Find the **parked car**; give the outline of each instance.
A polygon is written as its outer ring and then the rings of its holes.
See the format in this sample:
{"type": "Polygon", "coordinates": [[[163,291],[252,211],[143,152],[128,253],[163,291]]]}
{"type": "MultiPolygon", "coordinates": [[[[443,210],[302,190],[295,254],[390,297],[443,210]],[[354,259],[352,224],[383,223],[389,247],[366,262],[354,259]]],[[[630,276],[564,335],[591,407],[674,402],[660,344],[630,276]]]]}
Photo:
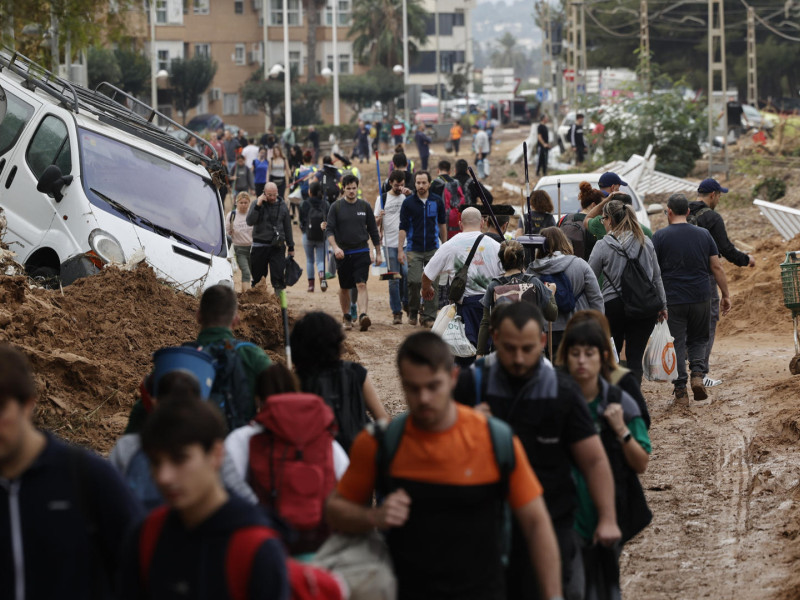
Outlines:
{"type": "Polygon", "coordinates": [[[439,118],[438,111],[436,106],[421,106],[415,113],[415,123],[418,125],[422,125],[435,124],[439,123],[439,118]]]}
{"type": "MultiPolygon", "coordinates": [[[[558,141],[565,147],[570,147],[571,145],[568,138],[570,129],[575,122],[576,115],[576,111],[570,111],[565,116],[557,128],[558,141]]],[[[593,112],[588,110],[581,113],[585,115],[584,122],[584,138],[588,145],[588,134],[594,131],[596,124],[589,120],[587,115],[593,112]]]]}
{"type": "Polygon", "coordinates": [[[215,131],[220,128],[225,128],[225,124],[222,118],[215,114],[203,114],[194,117],[187,123],[186,128],[201,135],[211,131],[215,131]]]}
{"type": "MultiPolygon", "coordinates": [[[[198,149],[192,148],[136,114],[128,102],[152,112],[151,108],[104,82],[95,92],[60,79],[28,59],[0,50],[0,85],[7,98],[7,114],[0,124],[0,177],[5,187],[0,202],[7,219],[6,241],[30,276],[63,286],[98,271],[108,264],[121,264],[141,256],[163,280],[190,294],[220,282],[232,285],[232,271],[225,236],[222,204],[209,169],[213,163],[198,149]],[[124,104],[108,96],[120,97],[124,104]]],[[[158,119],[189,135],[189,131],[160,114],[158,119]]]]}
{"type": "Polygon", "coordinates": [[[764,118],[760,111],[751,105],[743,104],[742,107],[743,111],[742,120],[742,124],[749,129],[759,129],[770,130],[774,127],[774,123],[764,118]]]}
{"type": "MultiPolygon", "coordinates": [[[[559,215],[563,215],[580,212],[581,208],[578,196],[580,182],[585,181],[597,188],[601,173],[584,173],[580,174],[569,174],[545,176],[539,179],[533,190],[543,190],[548,193],[554,203],[554,216],[558,219],[559,215]],[[559,202],[559,180],[560,182],[560,205],[559,202]]],[[[649,215],[661,213],[664,209],[661,204],[655,203],[645,207],[642,200],[633,188],[626,186],[620,187],[620,192],[631,195],[637,218],[640,224],[650,227],[649,215]]]]}

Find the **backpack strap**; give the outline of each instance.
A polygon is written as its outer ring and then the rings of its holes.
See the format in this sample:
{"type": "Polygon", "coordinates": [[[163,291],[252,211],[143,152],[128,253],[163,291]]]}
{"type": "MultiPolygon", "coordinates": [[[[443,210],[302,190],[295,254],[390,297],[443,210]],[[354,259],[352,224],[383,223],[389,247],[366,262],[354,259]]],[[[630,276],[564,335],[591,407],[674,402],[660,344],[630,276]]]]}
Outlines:
{"type": "Polygon", "coordinates": [[[402,439],[408,417],[408,412],[395,416],[387,425],[377,421],[371,429],[378,443],[378,447],[376,455],[376,491],[382,498],[389,494],[390,487],[390,467],[402,439]]]}
{"type": "Polygon", "coordinates": [[[251,575],[256,554],[265,541],[276,538],[277,534],[270,528],[259,525],[255,525],[238,529],[231,535],[226,553],[225,570],[228,590],[231,600],[248,600],[251,575]]]}
{"type": "Polygon", "coordinates": [[[473,376],[475,388],[475,406],[478,406],[483,400],[483,396],[486,371],[487,370],[485,357],[481,357],[474,362],[473,376]]]}
{"type": "Polygon", "coordinates": [[[149,583],[149,574],[156,547],[165,523],[169,510],[167,506],[160,506],[152,511],[144,521],[140,530],[139,539],[139,557],[140,579],[142,586],[146,589],[149,583]]]}
{"type": "Polygon", "coordinates": [[[513,442],[513,433],[511,427],[506,423],[499,419],[490,416],[488,419],[488,425],[495,458],[500,474],[500,480],[504,496],[508,493],[510,476],[515,467],[515,458],[513,442]]]}
{"type": "Polygon", "coordinates": [[[622,390],[615,385],[609,384],[608,388],[607,397],[608,403],[614,403],[621,404],[622,394],[622,390]]]}

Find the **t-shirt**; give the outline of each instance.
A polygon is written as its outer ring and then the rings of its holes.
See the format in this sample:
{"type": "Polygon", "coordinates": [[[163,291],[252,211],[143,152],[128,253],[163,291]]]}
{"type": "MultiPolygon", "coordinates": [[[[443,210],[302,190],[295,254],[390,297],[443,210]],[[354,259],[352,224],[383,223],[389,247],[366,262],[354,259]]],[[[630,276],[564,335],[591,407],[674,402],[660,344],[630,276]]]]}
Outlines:
{"type": "Polygon", "coordinates": [[[234,246],[248,246],[252,245],[252,226],[247,225],[246,220],[246,213],[239,213],[236,209],[226,215],[226,232],[232,236],[234,246]]]}
{"type": "MultiPolygon", "coordinates": [[[[389,470],[391,477],[438,484],[468,487],[498,482],[500,477],[485,416],[466,406],[458,405],[457,421],[450,429],[440,432],[430,432],[415,427],[412,417],[408,419],[402,439],[389,470]]],[[[377,442],[368,432],[362,431],[353,443],[350,455],[350,466],[338,484],[337,491],[349,501],[366,505],[371,501],[376,479],[376,464],[377,442]]],[[[507,500],[513,509],[520,508],[542,495],[542,487],[532,470],[519,440],[514,437],[515,468],[510,474],[507,500]]]]}
{"type": "Polygon", "coordinates": [[[661,270],[661,276],[667,299],[668,306],[673,305],[706,302],[711,299],[710,274],[710,256],[718,256],[718,248],[711,235],[707,230],[687,223],[680,223],[671,225],[656,232],[653,237],[653,243],[661,270]]]}
{"type": "Polygon", "coordinates": [[[538,143],[538,137],[540,136],[545,143],[549,143],[549,130],[545,124],[542,123],[537,126],[537,145],[538,143]]]}
{"type": "Polygon", "coordinates": [[[385,206],[382,207],[380,198],[375,202],[374,212],[376,216],[379,215],[381,210],[385,211],[382,222],[383,238],[383,242],[386,247],[397,248],[399,241],[398,236],[399,232],[400,212],[401,208],[406,196],[402,194],[395,196],[389,191],[384,198],[385,206]]]}
{"type": "Polygon", "coordinates": [[[241,153],[245,158],[245,163],[248,168],[252,168],[254,160],[258,158],[259,147],[253,144],[249,144],[243,148],[241,153]]]}
{"type": "MultiPolygon", "coordinates": [[[[587,230],[598,240],[602,239],[607,234],[602,222],[602,215],[598,215],[590,219],[587,225],[587,230]]],[[[653,232],[647,227],[640,224],[645,235],[649,238],[653,239],[653,232]]],[[[585,215],[581,220],[585,220],[585,215]]]]}
{"type": "Polygon", "coordinates": [[[489,142],[488,135],[484,130],[479,130],[475,135],[474,141],[475,151],[476,153],[487,154],[490,152],[491,148],[489,142]]]}
{"type": "MultiPolygon", "coordinates": [[[[484,295],[493,279],[502,275],[503,271],[498,255],[500,244],[488,236],[484,235],[468,269],[465,297],[484,295]]],[[[425,268],[424,273],[428,278],[435,281],[441,273],[445,272],[452,276],[463,266],[475,241],[481,233],[477,232],[460,232],[439,248],[425,268]]]]}

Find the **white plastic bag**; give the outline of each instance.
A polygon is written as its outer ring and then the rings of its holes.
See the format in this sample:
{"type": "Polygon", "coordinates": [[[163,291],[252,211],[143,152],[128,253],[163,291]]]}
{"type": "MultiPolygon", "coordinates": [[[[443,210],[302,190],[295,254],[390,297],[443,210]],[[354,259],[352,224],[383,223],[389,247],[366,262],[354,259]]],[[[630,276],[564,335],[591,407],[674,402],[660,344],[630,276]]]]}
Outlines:
{"type": "Polygon", "coordinates": [[[646,347],[643,359],[643,366],[644,376],[651,381],[661,381],[670,382],[677,378],[677,361],[673,343],[674,339],[670,334],[669,328],[666,319],[656,324],[646,347]]]}
{"type": "Polygon", "coordinates": [[[449,323],[446,330],[442,336],[443,340],[446,342],[454,356],[465,358],[471,357],[476,354],[476,349],[468,339],[465,333],[465,327],[460,317],[457,314],[449,323]]]}
{"type": "Polygon", "coordinates": [[[432,332],[440,336],[443,336],[449,324],[456,315],[456,304],[449,304],[440,309],[437,315],[436,319],[432,328],[432,332]]]}

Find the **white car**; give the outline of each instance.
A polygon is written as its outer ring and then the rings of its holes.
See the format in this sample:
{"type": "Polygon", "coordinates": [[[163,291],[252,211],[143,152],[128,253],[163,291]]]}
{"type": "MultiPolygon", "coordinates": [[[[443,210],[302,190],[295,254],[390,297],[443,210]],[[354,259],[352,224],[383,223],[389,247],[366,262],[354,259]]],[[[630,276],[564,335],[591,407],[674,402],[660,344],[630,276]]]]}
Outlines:
{"type": "MultiPolygon", "coordinates": [[[[570,111],[565,116],[557,128],[557,136],[566,149],[572,145],[569,140],[569,133],[571,126],[575,123],[576,111],[570,111]]],[[[582,113],[585,115],[584,122],[584,140],[588,145],[588,134],[594,130],[595,124],[588,119],[588,115],[593,111],[588,110],[582,113]]]]}
{"type": "MultiPolygon", "coordinates": [[[[193,294],[220,282],[232,285],[233,280],[219,194],[207,169],[214,163],[199,151],[183,143],[108,96],[61,80],[26,58],[0,51],[0,85],[7,99],[7,111],[0,125],[0,180],[3,185],[0,203],[8,220],[5,241],[32,277],[65,285],[97,272],[109,263],[124,263],[142,256],[158,276],[179,289],[193,294]]],[[[108,85],[106,91],[129,103],[139,101],[108,85]]]]}
{"type": "MultiPolygon", "coordinates": [[[[581,174],[570,174],[546,176],[539,179],[533,190],[545,190],[553,200],[554,210],[553,214],[557,221],[561,216],[582,211],[578,197],[579,191],[579,184],[584,181],[590,183],[594,188],[598,188],[598,184],[601,173],[585,173],[581,174]],[[559,181],[560,183],[560,204],[559,201],[559,181]]],[[[622,186],[619,191],[631,196],[633,204],[639,223],[649,228],[650,224],[649,215],[658,213],[663,211],[663,205],[655,203],[645,207],[635,190],[627,186],[622,186]]]]}

